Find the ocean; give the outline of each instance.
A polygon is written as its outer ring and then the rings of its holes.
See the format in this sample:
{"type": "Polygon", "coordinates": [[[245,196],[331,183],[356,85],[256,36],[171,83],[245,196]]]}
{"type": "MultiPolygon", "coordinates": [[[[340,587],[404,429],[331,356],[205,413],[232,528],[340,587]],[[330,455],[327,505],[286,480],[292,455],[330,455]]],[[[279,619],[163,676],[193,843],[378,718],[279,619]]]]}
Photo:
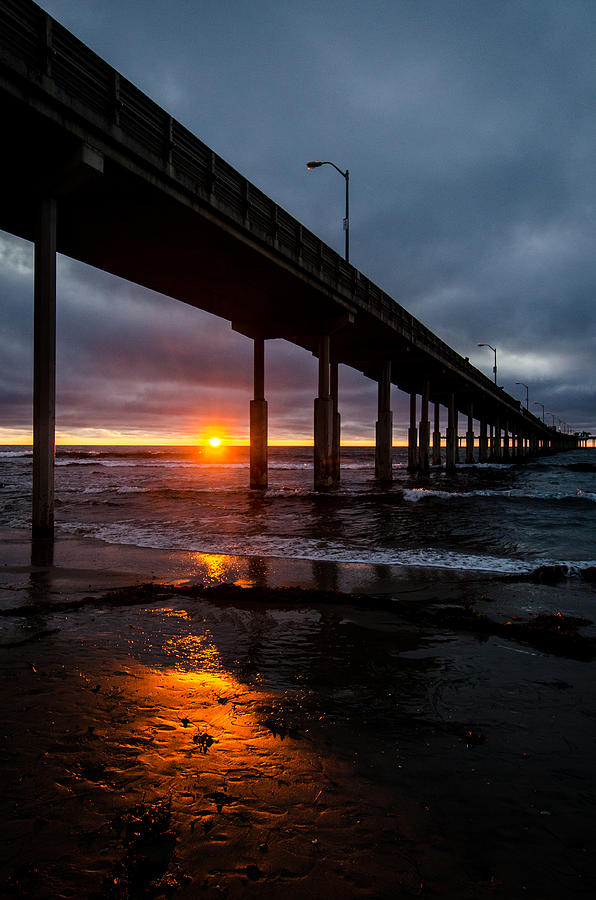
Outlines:
{"type": "MultiPolygon", "coordinates": [[[[374,480],[374,448],[342,448],[342,481],[338,489],[323,493],[313,491],[312,448],[269,448],[269,489],[263,493],[248,490],[248,447],[58,447],[56,459],[56,533],[91,537],[111,543],[196,552],[479,571],[495,573],[524,573],[543,565],[562,564],[571,577],[596,564],[596,449],[584,449],[531,460],[527,463],[460,465],[452,475],[437,469],[425,477],[407,472],[407,448],[394,448],[394,482],[386,488],[374,480]]],[[[29,528],[32,460],[31,448],[0,447],[0,526],[29,528]]]]}

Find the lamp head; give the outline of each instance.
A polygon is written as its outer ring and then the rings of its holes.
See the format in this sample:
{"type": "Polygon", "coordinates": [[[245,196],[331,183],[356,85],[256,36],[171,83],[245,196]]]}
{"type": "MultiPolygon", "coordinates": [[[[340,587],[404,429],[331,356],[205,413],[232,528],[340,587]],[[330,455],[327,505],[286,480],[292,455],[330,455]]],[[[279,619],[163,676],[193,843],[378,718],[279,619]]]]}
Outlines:
{"type": "Polygon", "coordinates": [[[319,160],[313,160],[306,163],[307,169],[310,170],[321,166],[324,164],[319,160]]]}
{"type": "Polygon", "coordinates": [[[483,343],[478,343],[477,345],[478,347],[482,347],[487,346],[483,343]]]}

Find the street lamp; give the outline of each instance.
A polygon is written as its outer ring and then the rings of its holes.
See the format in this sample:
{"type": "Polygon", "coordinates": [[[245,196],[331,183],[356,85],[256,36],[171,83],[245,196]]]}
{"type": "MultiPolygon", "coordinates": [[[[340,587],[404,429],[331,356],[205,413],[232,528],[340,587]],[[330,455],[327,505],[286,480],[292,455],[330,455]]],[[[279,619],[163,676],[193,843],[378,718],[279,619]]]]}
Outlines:
{"type": "Polygon", "coordinates": [[[544,404],[540,403],[541,402],[534,401],[534,405],[537,405],[541,407],[542,409],[542,421],[544,424],[545,418],[545,409],[544,404]]]}
{"type": "Polygon", "coordinates": [[[345,205],[345,217],[343,223],[345,234],[345,256],[346,262],[349,262],[349,170],[342,171],[336,164],[330,161],[311,160],[306,163],[308,171],[326,165],[331,165],[344,177],[346,186],[345,205]]]}
{"type": "Polygon", "coordinates": [[[554,429],[555,425],[555,415],[551,412],[547,411],[546,415],[551,415],[552,417],[552,426],[554,429]]]}
{"type": "Polygon", "coordinates": [[[494,365],[493,369],[495,386],[497,383],[497,350],[489,344],[485,343],[478,343],[477,347],[487,347],[494,352],[494,365]]]}
{"type": "Polygon", "coordinates": [[[526,408],[529,412],[529,389],[527,385],[526,384],[516,380],[515,384],[520,385],[526,388],[526,408]]]}

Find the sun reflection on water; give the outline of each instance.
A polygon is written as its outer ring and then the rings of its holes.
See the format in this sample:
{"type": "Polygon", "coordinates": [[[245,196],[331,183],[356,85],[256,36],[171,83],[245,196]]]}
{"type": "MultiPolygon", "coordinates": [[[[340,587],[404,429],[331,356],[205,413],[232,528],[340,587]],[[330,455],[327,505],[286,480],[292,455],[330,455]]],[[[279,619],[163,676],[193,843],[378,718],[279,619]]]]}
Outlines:
{"type": "Polygon", "coordinates": [[[174,658],[174,665],[177,670],[201,670],[201,675],[207,672],[222,671],[221,659],[218,650],[208,634],[199,635],[191,634],[181,637],[171,638],[163,642],[163,650],[166,655],[174,658]]]}

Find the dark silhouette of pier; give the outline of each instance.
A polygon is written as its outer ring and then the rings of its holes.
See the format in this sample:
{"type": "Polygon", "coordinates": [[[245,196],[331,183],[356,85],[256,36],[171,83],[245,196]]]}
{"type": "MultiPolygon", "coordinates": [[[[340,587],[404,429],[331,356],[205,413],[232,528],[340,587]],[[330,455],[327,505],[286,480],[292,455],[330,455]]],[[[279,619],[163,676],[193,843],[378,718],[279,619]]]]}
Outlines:
{"type": "Polygon", "coordinates": [[[38,537],[53,536],[54,455],[56,252],[66,255],[230,320],[233,328],[254,340],[254,398],[250,405],[251,487],[267,487],[267,404],[264,380],[265,341],[281,337],[316,355],[319,361],[318,395],[314,400],[314,480],[317,489],[333,486],[340,479],[340,422],[337,365],[351,366],[378,382],[378,409],[376,427],[376,477],[391,480],[392,458],[391,383],[410,395],[409,466],[424,471],[443,462],[452,469],[459,459],[458,414],[466,415],[465,460],[473,462],[475,445],[479,461],[518,458],[577,446],[577,438],[548,427],[279,206],[33,2],[29,0],[0,0],[0,111],[4,137],[0,145],[2,181],[0,228],[35,243],[35,266],[33,534],[38,537]],[[448,423],[442,448],[439,420],[440,406],[448,408],[448,423]]]}

